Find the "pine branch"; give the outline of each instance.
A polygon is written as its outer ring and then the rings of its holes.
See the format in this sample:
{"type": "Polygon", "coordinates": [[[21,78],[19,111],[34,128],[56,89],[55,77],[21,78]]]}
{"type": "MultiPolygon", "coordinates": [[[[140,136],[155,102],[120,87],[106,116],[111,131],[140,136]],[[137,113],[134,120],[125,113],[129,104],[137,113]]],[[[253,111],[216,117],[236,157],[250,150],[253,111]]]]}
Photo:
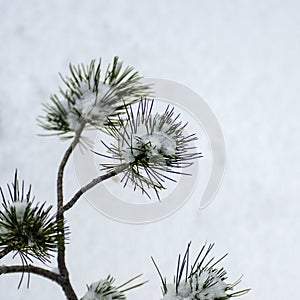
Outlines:
{"type": "Polygon", "coordinates": [[[220,259],[217,260],[213,257],[209,259],[209,255],[215,244],[204,245],[201,249],[194,263],[189,271],[189,258],[191,241],[190,242],[184,255],[182,261],[180,253],[177,262],[177,269],[176,274],[174,277],[174,284],[167,284],[166,278],[163,277],[153,258],[151,258],[157,270],[162,283],[163,299],[195,299],[218,300],[225,300],[243,295],[250,291],[250,289],[246,289],[237,291],[232,291],[241,281],[240,279],[231,284],[227,283],[227,273],[223,267],[222,268],[216,267],[228,254],[223,255],[220,259]]]}
{"type": "Polygon", "coordinates": [[[45,269],[36,266],[30,265],[15,265],[11,266],[0,266],[0,275],[12,273],[31,273],[42,276],[43,277],[58,283],[61,287],[63,283],[64,283],[62,278],[61,275],[45,269]]]}
{"type": "Polygon", "coordinates": [[[98,184],[118,174],[127,169],[129,165],[127,164],[123,164],[118,167],[117,167],[113,170],[103,175],[97,177],[90,182],[79,190],[75,194],[70,200],[67,204],[66,204],[59,210],[59,214],[62,214],[74,206],[75,204],[80,198],[83,194],[94,187],[98,184]]]}
{"type": "Polygon", "coordinates": [[[148,281],[138,283],[134,285],[128,286],[131,283],[142,276],[142,274],[139,275],[134,277],[119,286],[114,286],[115,279],[110,275],[107,276],[107,278],[93,283],[92,284],[87,286],[88,290],[85,295],[80,299],[83,300],[91,300],[91,299],[95,300],[102,299],[121,300],[125,300],[127,299],[124,293],[128,291],[144,285],[148,281]]]}
{"type": "Polygon", "coordinates": [[[13,250],[19,256],[23,264],[27,264],[34,259],[38,259],[43,263],[47,263],[53,255],[52,253],[57,251],[57,246],[62,237],[67,233],[66,228],[62,228],[63,235],[59,233],[57,223],[50,213],[52,206],[47,206],[46,202],[42,203],[35,203],[35,198],[31,192],[31,185],[26,192],[24,181],[19,182],[17,171],[16,170],[13,185],[7,185],[8,193],[5,194],[0,186],[0,191],[2,198],[2,210],[0,210],[0,259],[13,250]]]}
{"type": "Polygon", "coordinates": [[[30,265],[14,265],[12,266],[0,266],[0,275],[12,273],[22,273],[22,274],[26,273],[31,274],[29,273],[35,274],[48,279],[57,283],[63,290],[68,300],[78,300],[78,299],[71,286],[68,281],[68,278],[67,278],[62,275],[36,266],[30,265]]]}
{"type": "Polygon", "coordinates": [[[113,121],[107,128],[107,133],[115,140],[109,145],[102,141],[103,145],[107,148],[108,156],[95,152],[96,154],[112,160],[101,164],[104,170],[112,170],[121,163],[129,163],[128,169],[121,180],[124,187],[130,182],[134,190],[139,189],[150,198],[149,189],[154,190],[158,199],[160,200],[159,191],[166,189],[165,182],[167,181],[177,182],[172,176],[173,174],[190,175],[182,170],[192,165],[194,161],[202,156],[191,143],[197,140],[196,134],[187,135],[185,131],[187,124],[179,120],[180,114],[176,115],[174,108],[167,106],[163,113],[153,113],[154,101],[143,97],[138,104],[136,112],[134,112],[135,108],[131,105],[126,107],[126,115],[124,119],[119,116],[117,125],[113,121]]]}
{"type": "Polygon", "coordinates": [[[64,219],[63,212],[61,209],[63,206],[63,181],[64,171],[67,163],[73,151],[80,141],[80,138],[85,126],[84,122],[80,124],[80,127],[76,131],[75,136],[71,144],[68,148],[60,164],[57,177],[57,216],[58,232],[62,235],[62,239],[58,243],[58,253],[57,258],[58,266],[60,273],[64,276],[65,280],[64,289],[65,293],[69,295],[68,300],[77,300],[77,297],[71,285],[69,278],[69,273],[66,265],[65,258],[65,247],[64,224],[64,219]]]}
{"type": "MultiPolygon", "coordinates": [[[[74,149],[80,141],[80,137],[85,125],[83,122],[77,131],[74,139],[71,144],[68,148],[60,164],[57,177],[57,217],[58,229],[61,234],[64,229],[64,225],[63,212],[61,214],[60,211],[63,206],[63,181],[64,171],[67,163],[74,149]]],[[[68,273],[65,262],[65,241],[64,237],[58,244],[58,254],[57,259],[60,272],[68,278],[68,273]]]]}
{"type": "Polygon", "coordinates": [[[114,57],[113,64],[108,66],[104,76],[101,75],[102,64],[100,58],[99,62],[92,60],[90,64],[86,66],[82,64],[77,66],[69,64],[70,76],[64,76],[59,74],[64,84],[64,88],[59,88],[60,95],[53,94],[50,98],[50,103],[43,104],[46,115],[38,117],[38,124],[44,129],[52,133],[44,135],[58,135],[63,141],[74,137],[76,129],[83,119],[88,128],[98,129],[103,130],[107,124],[107,118],[116,119],[118,115],[125,112],[125,105],[136,102],[142,96],[151,96],[150,85],[144,85],[141,80],[142,78],[137,71],[130,67],[123,68],[123,64],[118,57],[114,57]]]}
{"type": "Polygon", "coordinates": [[[13,250],[12,247],[8,246],[4,248],[0,253],[0,259],[1,259],[13,250]]]}
{"type": "Polygon", "coordinates": [[[64,170],[67,163],[73,151],[80,141],[80,138],[85,126],[85,123],[81,123],[80,127],[79,128],[76,132],[74,139],[66,151],[62,160],[59,167],[57,179],[57,205],[58,211],[63,205],[63,180],[64,170]]]}

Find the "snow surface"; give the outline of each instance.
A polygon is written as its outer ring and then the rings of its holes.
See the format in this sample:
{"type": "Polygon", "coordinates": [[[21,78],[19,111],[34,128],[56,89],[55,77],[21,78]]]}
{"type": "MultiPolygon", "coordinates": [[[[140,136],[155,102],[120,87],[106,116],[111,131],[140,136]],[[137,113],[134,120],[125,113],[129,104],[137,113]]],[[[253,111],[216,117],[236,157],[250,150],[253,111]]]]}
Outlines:
{"type": "MultiPolygon", "coordinates": [[[[300,214],[299,196],[300,186],[300,126],[299,122],[300,108],[299,72],[300,68],[300,2],[296,0],[210,1],[153,0],[105,1],[53,0],[49,1],[27,0],[0,1],[0,67],[0,183],[2,187],[12,182],[17,167],[21,178],[32,184],[37,201],[54,204],[56,172],[60,160],[67,145],[56,138],[43,138],[36,135],[44,132],[36,126],[36,117],[43,113],[41,103],[47,101],[61,83],[58,73],[67,74],[69,61],[75,64],[103,56],[105,65],[116,55],[148,77],[160,77],[184,83],[204,98],[216,114],[224,131],[227,153],[227,168],[222,187],[211,205],[203,211],[198,211],[199,195],[195,196],[173,215],[157,223],[138,226],[116,222],[101,215],[83,200],[79,202],[67,215],[67,221],[72,230],[70,243],[67,247],[68,263],[75,290],[81,297],[86,291],[85,284],[112,273],[120,283],[143,271],[148,284],[127,294],[130,300],[161,300],[160,281],[150,259],[151,254],[171,281],[176,269],[177,255],[184,250],[188,241],[192,240],[195,254],[205,241],[216,242],[215,255],[230,254],[223,263],[229,275],[229,283],[243,275],[242,288],[251,287],[252,291],[240,299],[273,300],[294,299],[298,287],[300,214]]],[[[0,277],[0,300],[37,300],[64,299],[60,288],[42,278],[31,276],[31,288],[27,290],[25,284],[18,290],[20,276],[16,274],[0,277]]],[[[71,166],[65,181],[67,198],[79,188],[71,166]]],[[[18,263],[6,257],[0,263],[18,263]]]]}

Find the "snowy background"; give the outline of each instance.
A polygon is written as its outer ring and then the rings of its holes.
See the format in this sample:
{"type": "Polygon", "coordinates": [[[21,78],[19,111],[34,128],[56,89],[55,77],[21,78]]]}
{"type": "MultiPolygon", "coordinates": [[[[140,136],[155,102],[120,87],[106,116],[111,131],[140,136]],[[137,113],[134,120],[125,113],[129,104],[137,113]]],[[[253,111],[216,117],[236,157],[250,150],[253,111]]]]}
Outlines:
{"type": "MultiPolygon", "coordinates": [[[[41,138],[36,135],[42,131],[36,126],[36,117],[42,112],[41,103],[49,100],[50,93],[55,93],[59,84],[58,71],[66,73],[68,63],[88,62],[93,58],[103,57],[106,63],[118,54],[127,64],[135,66],[144,76],[165,78],[183,83],[205,98],[218,118],[223,129],[227,148],[227,169],[222,187],[214,202],[206,210],[191,210],[188,204],[164,221],[145,225],[134,225],[119,223],[102,216],[85,201],[80,201],[75,209],[67,214],[68,222],[72,229],[71,243],[68,247],[68,261],[74,286],[80,297],[86,292],[85,284],[113,274],[120,284],[131,276],[144,272],[144,278],[151,281],[145,286],[127,295],[132,300],[160,300],[159,279],[150,260],[152,254],[170,280],[175,271],[177,255],[184,250],[188,241],[193,239],[193,254],[197,251],[205,240],[216,242],[214,254],[231,253],[223,264],[227,268],[231,282],[244,273],[242,287],[250,287],[254,290],[241,299],[274,300],[295,298],[300,263],[296,255],[300,250],[299,234],[300,148],[300,88],[299,81],[300,59],[300,2],[295,0],[235,1],[92,1],[8,1],[0,0],[0,186],[12,181],[15,168],[19,168],[20,176],[32,185],[37,199],[54,203],[55,195],[54,189],[57,165],[67,145],[54,138],[41,138]]],[[[0,300],[64,299],[59,286],[32,275],[31,289],[16,290],[20,275],[6,275],[0,279],[0,300]]],[[[69,195],[78,188],[70,167],[67,182],[69,195]]]]}

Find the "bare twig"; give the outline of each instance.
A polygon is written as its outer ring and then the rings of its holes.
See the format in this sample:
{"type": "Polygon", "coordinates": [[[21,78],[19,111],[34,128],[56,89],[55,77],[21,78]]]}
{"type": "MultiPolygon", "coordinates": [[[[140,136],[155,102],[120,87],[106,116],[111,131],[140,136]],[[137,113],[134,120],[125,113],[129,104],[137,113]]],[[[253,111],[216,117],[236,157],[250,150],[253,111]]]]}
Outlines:
{"type": "Polygon", "coordinates": [[[12,249],[9,245],[8,247],[5,247],[0,253],[0,260],[2,258],[12,251],[12,249]]]}
{"type": "Polygon", "coordinates": [[[12,266],[0,266],[0,275],[4,274],[15,273],[30,273],[38,275],[57,283],[61,287],[65,294],[68,300],[73,300],[78,299],[73,290],[72,287],[69,282],[68,278],[67,278],[62,275],[36,266],[30,265],[14,265],[12,266]]]}
{"type": "Polygon", "coordinates": [[[80,198],[83,194],[94,187],[98,184],[120,173],[126,169],[127,167],[128,169],[128,164],[121,164],[121,165],[117,167],[113,170],[103,175],[97,177],[90,182],[79,190],[76,193],[67,204],[64,205],[59,212],[59,214],[61,214],[70,209],[80,198]]]}
{"type": "Polygon", "coordinates": [[[31,265],[30,265],[15,265],[11,266],[0,266],[0,275],[4,274],[13,273],[31,273],[36,274],[51,280],[57,283],[61,286],[63,285],[63,280],[61,275],[51,271],[35,266],[31,265]]]}

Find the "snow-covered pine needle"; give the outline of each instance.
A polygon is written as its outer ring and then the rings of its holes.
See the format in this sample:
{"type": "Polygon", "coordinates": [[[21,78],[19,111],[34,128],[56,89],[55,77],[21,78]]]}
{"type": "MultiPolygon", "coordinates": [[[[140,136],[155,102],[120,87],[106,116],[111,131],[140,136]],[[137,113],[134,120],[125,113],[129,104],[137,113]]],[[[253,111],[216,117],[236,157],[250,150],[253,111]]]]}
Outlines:
{"type": "Polygon", "coordinates": [[[237,297],[249,292],[250,289],[246,289],[238,291],[232,291],[240,281],[239,280],[232,284],[226,283],[227,277],[227,272],[222,268],[217,268],[216,265],[225,258],[227,254],[215,261],[214,257],[208,259],[208,256],[215,244],[210,244],[207,248],[206,244],[202,247],[194,263],[190,266],[189,258],[190,254],[190,247],[191,243],[189,243],[186,251],[182,259],[180,254],[177,263],[177,269],[173,284],[168,284],[166,278],[163,277],[158,267],[153,258],[151,258],[159,274],[162,284],[162,290],[163,296],[162,300],[225,300],[233,297],[237,297]]]}
{"type": "Polygon", "coordinates": [[[72,138],[80,126],[84,126],[87,128],[95,128],[102,129],[107,123],[107,117],[110,117],[110,122],[114,122],[118,114],[123,113],[126,105],[138,101],[140,96],[149,95],[150,86],[141,83],[141,76],[132,67],[128,67],[123,68],[123,62],[120,62],[118,57],[114,57],[112,65],[108,66],[103,77],[101,69],[102,67],[101,61],[92,60],[90,64],[86,66],[83,64],[76,65],[69,64],[70,76],[60,76],[66,88],[59,88],[60,95],[53,94],[50,98],[51,102],[44,105],[45,115],[38,118],[38,122],[41,127],[48,131],[53,131],[48,135],[58,135],[63,139],[72,138]]]}
{"type": "Polygon", "coordinates": [[[121,164],[126,163],[130,166],[124,171],[122,180],[124,187],[129,183],[133,185],[134,190],[138,188],[150,197],[147,189],[154,189],[159,200],[159,190],[165,189],[164,184],[166,180],[175,181],[171,176],[175,174],[188,175],[181,170],[190,166],[195,159],[202,157],[195,147],[190,144],[198,138],[193,134],[187,135],[185,131],[187,123],[183,123],[179,119],[180,115],[175,115],[174,108],[168,106],[162,114],[156,113],[152,113],[154,102],[145,98],[138,103],[138,107],[136,113],[131,105],[126,108],[126,118],[119,117],[118,124],[111,123],[107,130],[108,134],[112,136],[115,141],[110,145],[103,143],[106,147],[108,151],[108,155],[95,152],[95,153],[107,158],[111,158],[113,162],[101,164],[103,168],[109,171],[121,164]]]}
{"type": "Polygon", "coordinates": [[[88,290],[85,295],[80,299],[82,300],[119,300],[117,299],[122,300],[126,299],[125,292],[138,287],[141,286],[147,282],[145,282],[139,283],[128,287],[129,284],[138,278],[142,276],[142,274],[136,276],[124,283],[119,286],[114,286],[115,279],[110,275],[109,274],[107,278],[106,279],[95,282],[90,285],[87,286],[88,290]]]}
{"type": "Polygon", "coordinates": [[[8,186],[8,192],[9,196],[5,197],[4,191],[0,188],[0,192],[2,197],[2,210],[0,210],[0,249],[9,249],[16,254],[14,256],[19,255],[22,263],[27,264],[34,258],[44,263],[49,262],[53,252],[57,251],[57,241],[61,238],[61,234],[59,234],[55,217],[50,215],[51,206],[48,207],[44,204],[34,203],[34,197],[31,196],[31,185],[25,193],[25,185],[23,180],[20,186],[16,170],[13,184],[8,186]]]}

